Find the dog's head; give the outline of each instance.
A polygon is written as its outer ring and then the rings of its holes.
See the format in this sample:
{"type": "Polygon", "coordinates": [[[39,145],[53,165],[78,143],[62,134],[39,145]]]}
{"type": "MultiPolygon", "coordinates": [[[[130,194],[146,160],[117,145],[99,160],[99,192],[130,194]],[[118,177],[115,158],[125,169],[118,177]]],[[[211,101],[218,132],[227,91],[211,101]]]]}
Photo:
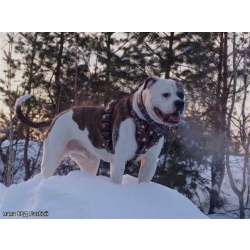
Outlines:
{"type": "Polygon", "coordinates": [[[149,77],[144,83],[141,89],[142,93],[143,102],[147,111],[149,115],[155,122],[166,125],[171,126],[178,125],[182,118],[184,110],[184,94],[183,90],[182,85],[179,81],[175,80],[167,79],[163,79],[156,77],[149,77]]]}

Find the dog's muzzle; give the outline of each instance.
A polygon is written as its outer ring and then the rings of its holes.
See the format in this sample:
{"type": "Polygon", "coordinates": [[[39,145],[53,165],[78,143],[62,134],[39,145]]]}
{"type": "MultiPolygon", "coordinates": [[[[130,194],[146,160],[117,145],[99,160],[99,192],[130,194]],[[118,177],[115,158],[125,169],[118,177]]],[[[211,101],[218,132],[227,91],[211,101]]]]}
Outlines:
{"type": "Polygon", "coordinates": [[[174,104],[176,108],[176,112],[180,112],[182,115],[184,108],[184,101],[180,100],[176,100],[174,103],[174,104]]]}
{"type": "Polygon", "coordinates": [[[174,102],[175,110],[172,114],[166,114],[162,112],[159,108],[155,107],[154,110],[159,119],[166,124],[170,124],[172,125],[177,124],[181,121],[182,117],[181,116],[184,110],[184,101],[182,100],[177,100],[174,102]]]}

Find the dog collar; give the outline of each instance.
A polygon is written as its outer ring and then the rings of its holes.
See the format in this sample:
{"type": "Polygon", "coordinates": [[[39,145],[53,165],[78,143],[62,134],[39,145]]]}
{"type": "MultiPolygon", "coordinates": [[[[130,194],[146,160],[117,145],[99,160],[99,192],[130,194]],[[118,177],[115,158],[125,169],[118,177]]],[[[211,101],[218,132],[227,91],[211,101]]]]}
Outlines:
{"type": "Polygon", "coordinates": [[[160,124],[154,121],[149,115],[143,102],[142,96],[143,90],[141,93],[137,95],[137,105],[139,109],[139,110],[144,118],[147,122],[149,124],[154,128],[154,130],[157,134],[161,134],[162,136],[167,132],[169,131],[169,127],[166,125],[160,124]]]}

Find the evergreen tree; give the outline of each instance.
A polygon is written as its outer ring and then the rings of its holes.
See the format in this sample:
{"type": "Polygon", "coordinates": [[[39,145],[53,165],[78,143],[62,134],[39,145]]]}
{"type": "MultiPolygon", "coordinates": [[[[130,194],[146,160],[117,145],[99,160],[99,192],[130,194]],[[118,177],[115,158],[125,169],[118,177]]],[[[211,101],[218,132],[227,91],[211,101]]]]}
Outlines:
{"type": "Polygon", "coordinates": [[[209,148],[209,141],[211,134],[209,130],[191,119],[187,119],[185,125],[181,125],[174,133],[171,139],[166,138],[166,146],[162,149],[163,154],[159,159],[157,171],[153,179],[156,182],[177,190],[195,202],[203,212],[206,209],[205,204],[200,203],[200,198],[198,194],[202,192],[204,196],[209,197],[209,194],[206,187],[209,183],[201,174],[208,170],[209,165],[208,158],[210,153],[209,148]]]}
{"type": "Polygon", "coordinates": [[[109,101],[115,98],[122,98],[129,94],[133,91],[133,86],[134,82],[131,82],[131,78],[129,68],[129,60],[126,55],[128,44],[131,39],[132,35],[129,33],[119,33],[108,32],[104,33],[100,33],[92,34],[93,44],[93,51],[95,55],[94,75],[92,77],[91,82],[95,90],[97,90],[101,103],[107,105],[109,101]]]}

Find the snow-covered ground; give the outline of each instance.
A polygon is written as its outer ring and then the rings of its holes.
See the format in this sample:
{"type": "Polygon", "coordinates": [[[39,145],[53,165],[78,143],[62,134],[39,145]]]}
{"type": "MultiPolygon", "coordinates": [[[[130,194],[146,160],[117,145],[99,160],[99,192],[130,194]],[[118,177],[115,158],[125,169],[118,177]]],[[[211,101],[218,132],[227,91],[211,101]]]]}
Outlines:
{"type": "MultiPolygon", "coordinates": [[[[198,216],[203,215],[194,205],[178,192],[155,183],[143,183],[139,185],[136,184],[136,179],[128,175],[124,176],[123,182],[123,186],[113,185],[107,177],[100,176],[94,177],[79,171],[75,171],[66,176],[54,176],[44,181],[39,174],[35,175],[33,179],[23,183],[24,176],[23,153],[24,141],[21,140],[15,144],[15,184],[8,188],[0,183],[0,217],[8,218],[2,214],[2,212],[31,211],[41,211],[46,208],[49,213],[49,218],[201,218],[198,216]],[[101,210],[98,207],[107,208],[101,210]]],[[[223,204],[216,214],[209,215],[210,218],[238,218],[238,212],[239,204],[237,195],[233,192],[226,172],[223,182],[220,195],[223,204]]],[[[234,180],[237,187],[241,190],[243,176],[242,175],[243,157],[230,156],[230,162],[234,180]]],[[[206,188],[204,193],[198,188],[196,189],[198,196],[191,201],[207,215],[209,205],[209,193],[206,188]]],[[[38,158],[37,155],[41,146],[39,142],[30,142],[29,149],[29,156],[31,163],[36,160],[36,168],[35,174],[39,172],[39,167],[41,160],[41,153],[38,158]]],[[[203,178],[208,180],[207,188],[210,188],[210,184],[211,174],[209,168],[205,171],[201,172],[203,178]]],[[[246,190],[245,194],[246,214],[246,218],[250,218],[250,211],[248,202],[248,194],[246,190]]],[[[8,145],[7,140],[1,145],[4,153],[8,145]]],[[[0,159],[0,170],[3,171],[3,164],[0,159]]],[[[64,159],[65,167],[68,159],[64,159]]],[[[17,214],[15,218],[21,218],[17,214]]],[[[56,173],[62,175],[65,173],[56,173]]]]}
{"type": "Polygon", "coordinates": [[[141,218],[146,219],[174,219],[203,219],[207,218],[191,201],[176,191],[155,183],[143,183],[137,184],[137,179],[128,175],[123,176],[123,185],[118,185],[111,183],[107,177],[99,176],[93,176],[87,173],[80,171],[72,171],[66,176],[54,176],[45,180],[39,173],[34,178],[22,183],[12,185],[8,188],[1,184],[0,187],[0,217],[5,219],[14,218],[89,218],[99,219],[102,218],[109,219],[113,218],[120,219],[137,219],[141,218]]]}

